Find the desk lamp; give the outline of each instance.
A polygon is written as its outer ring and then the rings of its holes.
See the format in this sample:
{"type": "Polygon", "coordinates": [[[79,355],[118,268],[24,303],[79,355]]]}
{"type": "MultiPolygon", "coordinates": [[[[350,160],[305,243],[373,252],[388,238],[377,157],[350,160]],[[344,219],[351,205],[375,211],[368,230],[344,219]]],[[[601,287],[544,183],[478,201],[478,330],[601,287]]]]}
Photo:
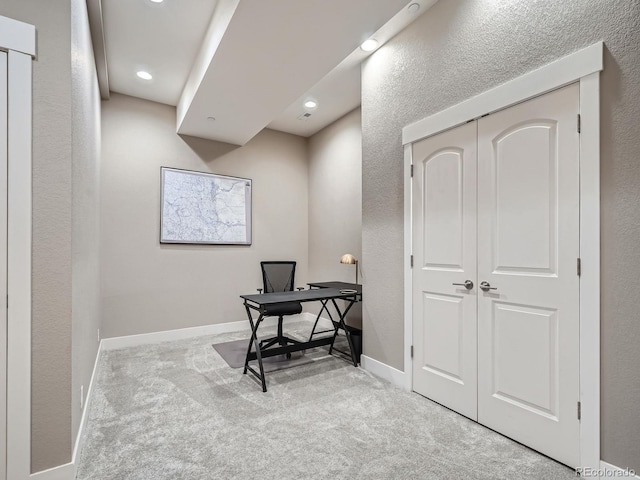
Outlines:
{"type": "Polygon", "coordinates": [[[355,283],[358,284],[358,261],[353,255],[349,254],[346,254],[341,257],[340,262],[342,264],[354,264],[356,269],[356,279],[355,283]]]}

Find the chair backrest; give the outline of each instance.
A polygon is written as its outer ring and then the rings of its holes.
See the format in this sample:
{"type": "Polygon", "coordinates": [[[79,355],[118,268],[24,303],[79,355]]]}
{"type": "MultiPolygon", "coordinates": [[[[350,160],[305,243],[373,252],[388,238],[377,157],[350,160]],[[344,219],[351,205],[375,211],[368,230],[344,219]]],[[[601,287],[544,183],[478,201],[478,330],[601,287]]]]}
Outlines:
{"type": "Polygon", "coordinates": [[[261,266],[263,279],[264,293],[293,291],[294,286],[296,261],[262,261],[261,266]]]}

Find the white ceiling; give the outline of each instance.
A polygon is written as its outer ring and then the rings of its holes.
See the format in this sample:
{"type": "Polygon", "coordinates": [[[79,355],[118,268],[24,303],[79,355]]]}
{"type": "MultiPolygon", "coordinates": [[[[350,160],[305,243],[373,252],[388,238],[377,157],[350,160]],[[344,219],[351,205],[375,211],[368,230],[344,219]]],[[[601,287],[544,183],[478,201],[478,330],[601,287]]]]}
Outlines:
{"type": "Polygon", "coordinates": [[[287,107],[283,112],[278,115],[268,124],[268,128],[307,137],[312,135],[331,123],[359,106],[361,102],[361,73],[360,62],[343,62],[331,71],[311,88],[287,107]],[[310,98],[317,102],[319,106],[312,110],[304,107],[304,102],[310,98]],[[307,118],[301,116],[306,113],[312,114],[307,118]]]}
{"type": "Polygon", "coordinates": [[[110,91],[117,92],[175,106],[177,104],[216,5],[216,0],[166,0],[162,3],[155,3],[148,0],[102,0],[102,9],[110,91]],[[146,70],[154,76],[150,82],[139,79],[135,73],[140,70],[146,70]]]}
{"type": "Polygon", "coordinates": [[[177,106],[177,133],[243,145],[265,127],[305,136],[310,136],[358,106],[360,102],[360,63],[369,54],[358,48],[361,42],[371,36],[384,43],[429,8],[437,0],[165,0],[161,4],[145,0],[102,0],[105,45],[108,68],[109,90],[177,106]],[[155,76],[152,81],[144,81],[135,76],[138,70],[147,70],[155,76]],[[319,103],[314,110],[305,109],[302,104],[310,97],[319,103]],[[414,2],[422,6],[418,12],[410,13],[406,7],[414,2]],[[298,119],[305,111],[312,115],[303,121],[298,119]]]}

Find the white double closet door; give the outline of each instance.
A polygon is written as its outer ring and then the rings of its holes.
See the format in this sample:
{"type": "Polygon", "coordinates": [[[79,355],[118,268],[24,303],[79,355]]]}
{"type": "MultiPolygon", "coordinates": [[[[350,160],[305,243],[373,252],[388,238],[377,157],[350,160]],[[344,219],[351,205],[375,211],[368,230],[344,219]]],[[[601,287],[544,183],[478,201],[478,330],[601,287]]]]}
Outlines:
{"type": "Polygon", "coordinates": [[[577,83],[413,144],[413,333],[414,339],[413,390],[495,430],[572,467],[579,465],[579,279],[577,268],[579,253],[579,136],[576,125],[579,108],[579,88],[577,83]]]}

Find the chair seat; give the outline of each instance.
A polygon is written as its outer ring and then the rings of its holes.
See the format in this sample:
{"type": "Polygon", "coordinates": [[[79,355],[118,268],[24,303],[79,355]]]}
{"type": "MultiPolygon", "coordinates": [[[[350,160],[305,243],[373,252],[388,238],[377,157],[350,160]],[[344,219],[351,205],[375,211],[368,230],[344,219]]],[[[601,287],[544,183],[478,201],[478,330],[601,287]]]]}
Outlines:
{"type": "Polygon", "coordinates": [[[302,311],[302,306],[300,302],[287,302],[285,303],[276,304],[270,305],[266,305],[262,306],[262,311],[261,313],[265,316],[280,316],[300,314],[302,311]]]}

